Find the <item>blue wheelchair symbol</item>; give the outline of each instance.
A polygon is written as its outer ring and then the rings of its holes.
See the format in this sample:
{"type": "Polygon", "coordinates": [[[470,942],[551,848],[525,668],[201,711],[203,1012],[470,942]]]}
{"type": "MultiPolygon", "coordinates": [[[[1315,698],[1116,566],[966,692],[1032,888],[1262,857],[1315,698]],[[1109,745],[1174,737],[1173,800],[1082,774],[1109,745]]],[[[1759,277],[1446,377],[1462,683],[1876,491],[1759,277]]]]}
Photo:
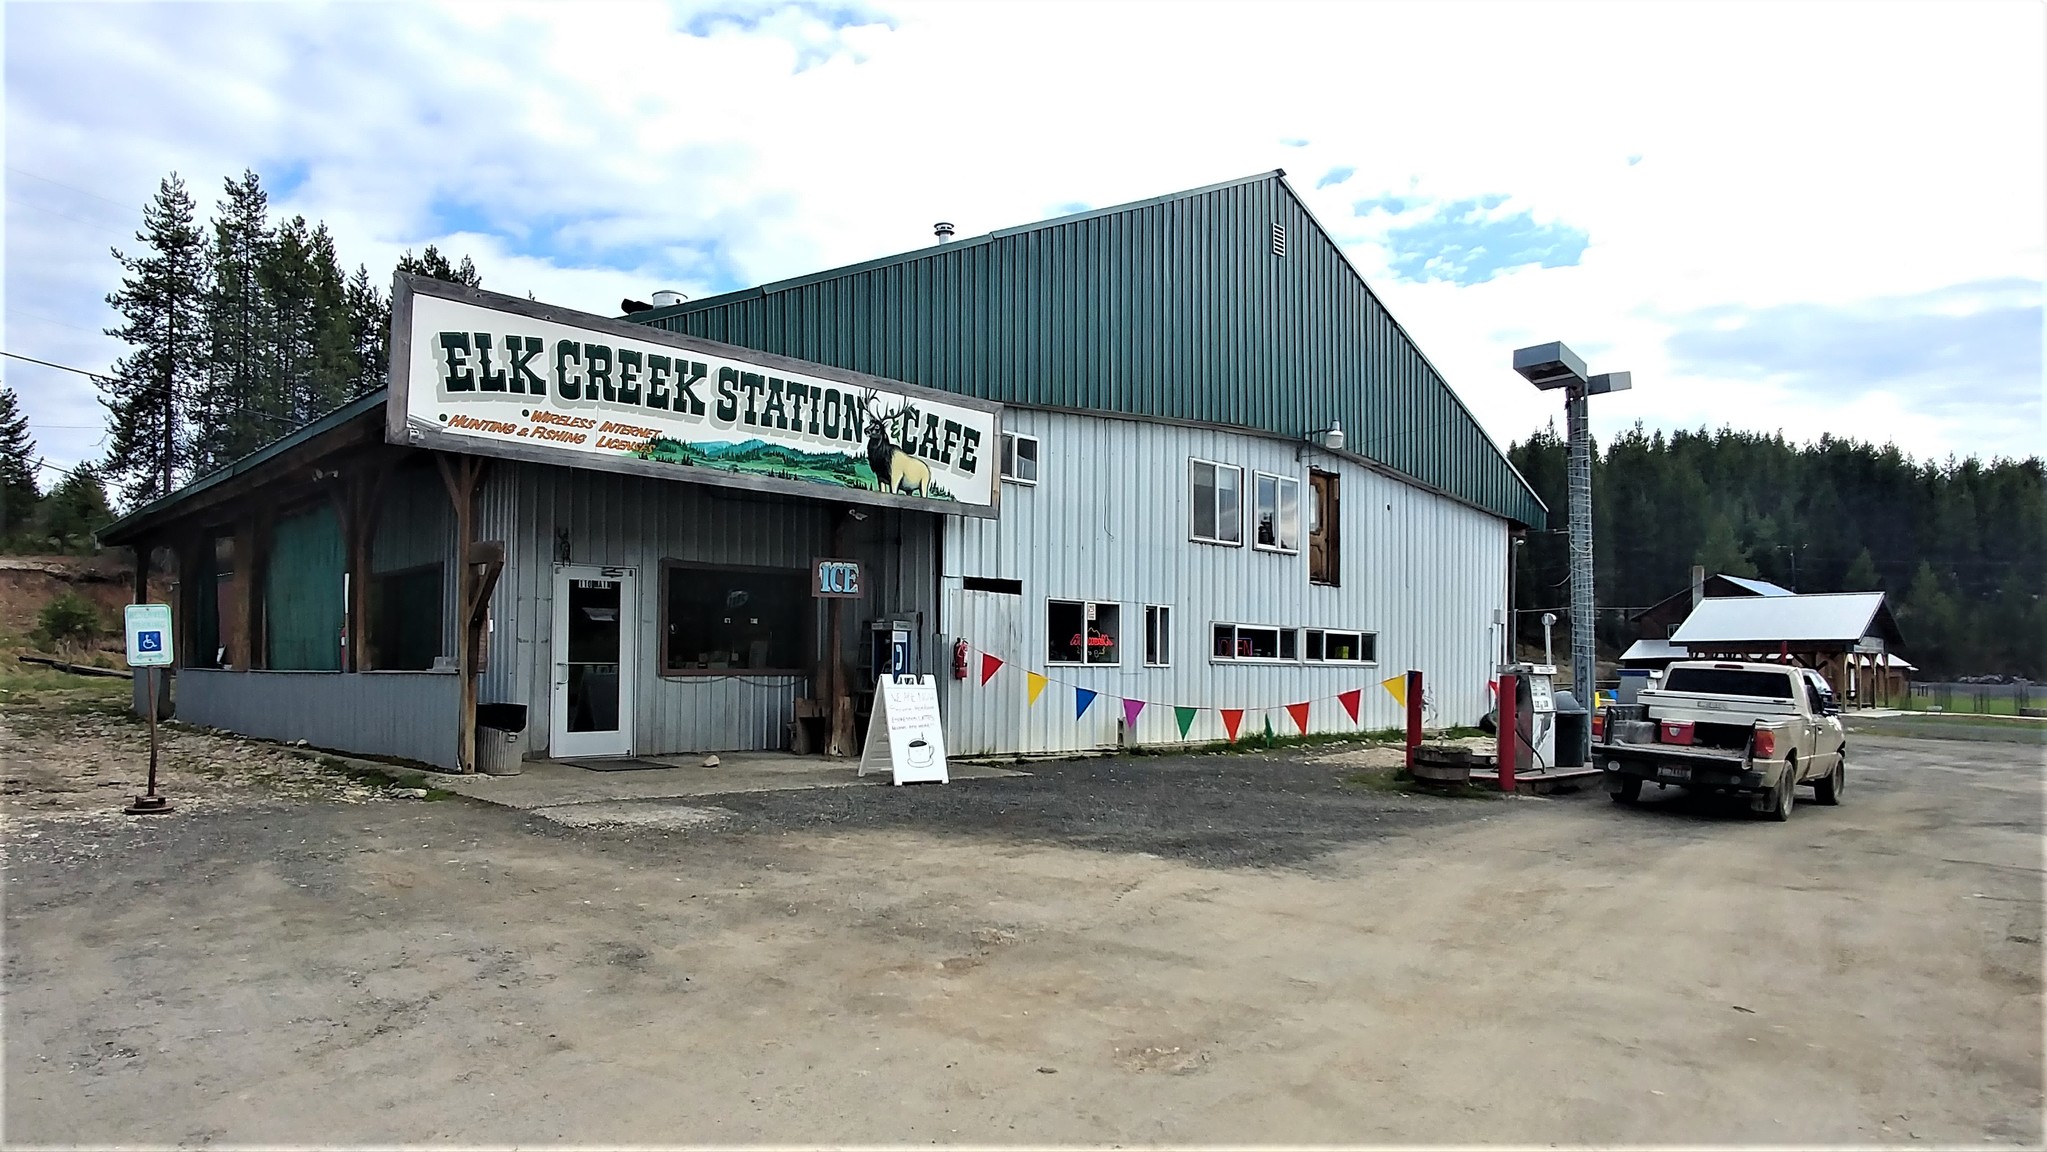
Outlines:
{"type": "Polygon", "coordinates": [[[162,651],[162,633],[158,631],[139,631],[137,635],[137,651],[146,653],[162,651]]]}

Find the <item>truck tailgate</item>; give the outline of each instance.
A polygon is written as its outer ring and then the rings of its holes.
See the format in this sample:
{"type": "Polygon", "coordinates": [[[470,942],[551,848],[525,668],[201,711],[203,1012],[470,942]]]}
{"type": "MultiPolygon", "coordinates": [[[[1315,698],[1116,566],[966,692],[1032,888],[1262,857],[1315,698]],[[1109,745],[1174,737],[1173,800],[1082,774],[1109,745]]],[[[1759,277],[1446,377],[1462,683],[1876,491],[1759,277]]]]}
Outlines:
{"type": "Polygon", "coordinates": [[[1607,758],[1685,762],[1693,762],[1738,769],[1747,763],[1747,756],[1743,753],[1726,750],[1654,743],[1641,744],[1593,744],[1592,751],[1595,759],[1607,758]]]}

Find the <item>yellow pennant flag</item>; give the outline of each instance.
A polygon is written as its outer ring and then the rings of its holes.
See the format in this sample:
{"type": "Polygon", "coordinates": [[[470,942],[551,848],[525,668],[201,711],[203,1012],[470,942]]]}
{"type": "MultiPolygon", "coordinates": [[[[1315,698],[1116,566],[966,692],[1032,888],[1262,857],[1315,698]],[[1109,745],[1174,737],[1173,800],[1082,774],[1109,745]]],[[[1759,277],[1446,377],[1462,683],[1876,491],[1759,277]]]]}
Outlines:
{"type": "Polygon", "coordinates": [[[1048,682],[1046,677],[1034,672],[1027,672],[1028,692],[1028,703],[1034,705],[1048,682]]]}
{"type": "Polygon", "coordinates": [[[1405,709],[1407,705],[1406,697],[1407,675],[1403,673],[1380,682],[1382,687],[1392,695],[1400,708],[1405,709]]]}

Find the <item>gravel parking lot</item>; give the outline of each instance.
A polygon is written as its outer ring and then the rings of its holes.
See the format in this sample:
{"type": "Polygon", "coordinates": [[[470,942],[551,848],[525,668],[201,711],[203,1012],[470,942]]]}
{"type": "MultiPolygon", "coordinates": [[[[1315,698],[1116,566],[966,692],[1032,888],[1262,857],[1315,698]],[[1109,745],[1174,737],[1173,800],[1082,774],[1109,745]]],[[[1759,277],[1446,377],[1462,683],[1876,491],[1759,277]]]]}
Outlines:
{"type": "Polygon", "coordinates": [[[1441,799],[1390,791],[1329,750],[1039,764],[1031,777],[904,788],[842,788],[691,799],[703,819],[581,828],[467,800],[352,802],[341,796],[210,807],[148,823],[6,818],[6,1144],[1089,1143],[2037,1144],[2041,1143],[2041,756],[2034,746],[1858,737],[1844,806],[1802,805],[1787,826],[1672,794],[1626,810],[1595,792],[1552,798],[1441,799]]]}

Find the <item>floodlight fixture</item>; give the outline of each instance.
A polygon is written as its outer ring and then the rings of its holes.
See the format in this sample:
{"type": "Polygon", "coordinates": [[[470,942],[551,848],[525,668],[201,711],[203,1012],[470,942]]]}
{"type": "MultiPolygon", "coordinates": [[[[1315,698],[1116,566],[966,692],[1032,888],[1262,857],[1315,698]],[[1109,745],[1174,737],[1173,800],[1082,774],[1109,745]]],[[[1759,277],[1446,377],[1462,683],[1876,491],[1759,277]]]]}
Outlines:
{"type": "Polygon", "coordinates": [[[1583,385],[1587,382],[1586,365],[1582,359],[1561,342],[1550,343],[1518,349],[1513,352],[1513,369],[1540,390],[1549,390],[1574,384],[1583,385]]]}

